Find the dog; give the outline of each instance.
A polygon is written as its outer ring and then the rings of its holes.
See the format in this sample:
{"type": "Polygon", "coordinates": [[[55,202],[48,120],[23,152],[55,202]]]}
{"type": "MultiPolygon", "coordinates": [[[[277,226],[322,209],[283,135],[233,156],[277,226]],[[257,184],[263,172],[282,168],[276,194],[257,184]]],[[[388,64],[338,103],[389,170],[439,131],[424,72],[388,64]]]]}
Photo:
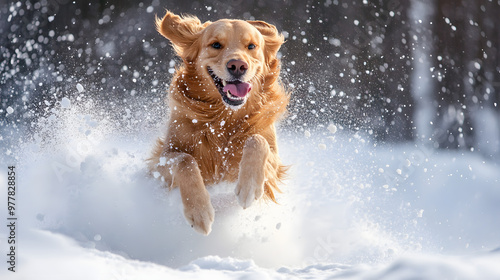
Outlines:
{"type": "Polygon", "coordinates": [[[283,180],[287,170],[279,159],[275,124],[286,111],[290,95],[280,81],[280,61],[276,55],[284,40],[283,35],[278,32],[275,26],[262,21],[248,21],[223,19],[213,22],[208,21],[203,23],[196,17],[187,15],[177,15],[167,10],[163,18],[156,17],[157,31],[168,39],[182,62],[173,76],[168,93],[169,116],[166,136],[158,140],[148,161],[149,169],[155,177],[160,177],[169,188],[179,187],[187,222],[197,231],[206,235],[210,234],[214,217],[214,210],[206,187],[223,181],[236,182],[235,193],[238,203],[245,209],[261,198],[276,202],[275,193],[281,192],[278,185],[283,180]]]}

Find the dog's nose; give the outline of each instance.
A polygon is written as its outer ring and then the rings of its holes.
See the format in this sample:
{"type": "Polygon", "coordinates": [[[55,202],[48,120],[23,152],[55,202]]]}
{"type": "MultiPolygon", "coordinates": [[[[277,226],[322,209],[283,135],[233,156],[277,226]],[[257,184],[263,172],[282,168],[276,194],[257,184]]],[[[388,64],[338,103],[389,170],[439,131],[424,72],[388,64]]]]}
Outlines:
{"type": "Polygon", "coordinates": [[[229,73],[234,76],[237,77],[239,77],[245,74],[245,73],[248,68],[248,65],[245,61],[233,59],[229,61],[226,66],[229,73]]]}

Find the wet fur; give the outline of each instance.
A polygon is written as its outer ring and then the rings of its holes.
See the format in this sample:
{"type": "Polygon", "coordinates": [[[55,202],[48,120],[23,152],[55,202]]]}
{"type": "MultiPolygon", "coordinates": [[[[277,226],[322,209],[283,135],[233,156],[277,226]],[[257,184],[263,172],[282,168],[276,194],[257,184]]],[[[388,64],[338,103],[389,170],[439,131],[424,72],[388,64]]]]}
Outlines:
{"type": "MultiPolygon", "coordinates": [[[[157,19],[157,30],[171,42],[176,52],[184,61],[172,78],[168,98],[170,114],[166,136],[158,140],[148,163],[151,172],[159,172],[168,186],[180,187],[186,219],[198,232],[209,234],[214,217],[214,213],[206,187],[223,181],[237,182],[235,192],[239,202],[245,209],[254,201],[262,197],[276,202],[275,193],[280,192],[278,185],[285,175],[286,167],[282,165],[279,156],[275,128],[275,123],[285,112],[290,97],[279,81],[280,61],[276,58],[276,54],[284,39],[277,31],[275,27],[264,22],[252,21],[243,22],[226,20],[202,23],[195,17],[188,16],[180,17],[168,11],[162,19],[157,19]],[[231,56],[240,57],[252,65],[256,56],[260,58],[255,66],[258,73],[251,79],[252,89],[247,100],[241,108],[234,110],[225,105],[211,78],[200,66],[200,53],[204,51],[212,29],[235,26],[254,33],[252,26],[260,33],[262,55],[254,55],[248,58],[247,50],[240,50],[231,56]],[[220,24],[206,31],[211,24],[220,24]]],[[[225,65],[209,66],[224,69],[225,65]]],[[[228,58],[224,57],[220,64],[225,64],[228,58]]],[[[230,40],[239,38],[226,38],[230,40]]]]}

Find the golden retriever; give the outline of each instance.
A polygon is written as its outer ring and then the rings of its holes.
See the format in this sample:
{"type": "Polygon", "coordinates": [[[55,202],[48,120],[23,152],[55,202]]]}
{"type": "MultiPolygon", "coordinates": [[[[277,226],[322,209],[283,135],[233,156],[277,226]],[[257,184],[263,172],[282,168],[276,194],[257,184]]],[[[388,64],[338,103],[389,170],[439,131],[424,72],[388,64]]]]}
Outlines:
{"type": "Polygon", "coordinates": [[[186,220],[197,231],[206,235],[210,233],[215,213],[205,186],[223,181],[236,182],[235,194],[240,205],[245,208],[263,197],[275,201],[275,192],[279,192],[278,184],[284,177],[286,170],[279,159],[275,127],[275,123],[286,110],[290,96],[279,81],[280,62],[276,55],[284,39],[274,26],[264,22],[221,19],[217,21],[201,23],[198,18],[191,16],[178,16],[168,11],[162,19],[156,18],[157,30],[172,43],[173,47],[183,64],[177,68],[170,85],[168,97],[170,112],[166,136],[158,140],[148,164],[151,172],[172,188],[179,186],[186,220]]]}

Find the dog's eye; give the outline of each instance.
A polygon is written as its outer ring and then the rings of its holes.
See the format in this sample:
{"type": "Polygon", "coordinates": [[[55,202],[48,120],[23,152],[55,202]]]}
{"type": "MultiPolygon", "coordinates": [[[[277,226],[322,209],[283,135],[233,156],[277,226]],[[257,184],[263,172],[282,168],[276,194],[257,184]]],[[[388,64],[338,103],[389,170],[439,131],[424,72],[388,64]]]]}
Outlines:
{"type": "Polygon", "coordinates": [[[214,49],[221,49],[222,47],[222,45],[218,42],[216,42],[211,45],[214,49]]]}
{"type": "Polygon", "coordinates": [[[248,47],[249,50],[251,50],[255,48],[257,46],[254,44],[249,44],[248,47]]]}

